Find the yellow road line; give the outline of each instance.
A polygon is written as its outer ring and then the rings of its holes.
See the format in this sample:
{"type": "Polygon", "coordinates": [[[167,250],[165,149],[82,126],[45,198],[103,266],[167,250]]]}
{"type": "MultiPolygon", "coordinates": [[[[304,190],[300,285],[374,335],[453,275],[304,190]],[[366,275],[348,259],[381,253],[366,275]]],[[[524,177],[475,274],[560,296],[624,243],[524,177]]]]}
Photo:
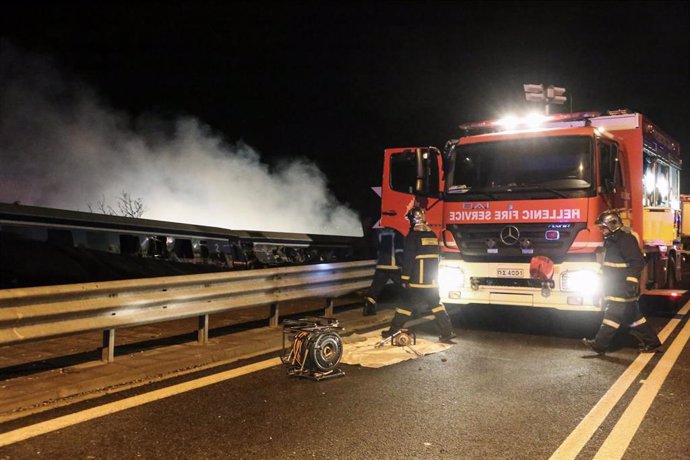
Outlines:
{"type": "Polygon", "coordinates": [[[666,351],[637,393],[597,453],[594,459],[618,459],[622,458],[656,396],[690,337],[690,322],[688,322],[666,351]]]}
{"type": "MultiPolygon", "coordinates": [[[[560,460],[575,459],[585,445],[600,426],[623,395],[637,378],[640,373],[653,357],[653,353],[641,353],[623,373],[551,456],[550,460],[560,460]]],[[[686,315],[690,309],[690,300],[682,308],[678,313],[677,317],[671,319],[659,334],[659,339],[665,343],[667,339],[680,322],[680,318],[686,315]]]]}
{"type": "Polygon", "coordinates": [[[279,358],[274,358],[191,381],[164,388],[78,412],[11,431],[0,435],[0,447],[5,446],[80,423],[169,397],[258,371],[282,364],[279,358]]]}

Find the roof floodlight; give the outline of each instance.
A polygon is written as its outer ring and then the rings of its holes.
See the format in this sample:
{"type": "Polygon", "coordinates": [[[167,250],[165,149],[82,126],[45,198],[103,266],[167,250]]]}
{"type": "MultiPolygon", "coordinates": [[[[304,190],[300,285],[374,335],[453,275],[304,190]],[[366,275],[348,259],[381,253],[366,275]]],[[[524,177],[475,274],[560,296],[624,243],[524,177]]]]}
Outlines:
{"type": "Polygon", "coordinates": [[[544,89],[543,84],[523,84],[523,88],[525,93],[543,93],[544,89]]]}
{"type": "Polygon", "coordinates": [[[549,86],[546,92],[546,96],[550,103],[557,104],[562,104],[566,102],[567,98],[564,94],[567,90],[565,88],[549,86]]]}
{"type": "Polygon", "coordinates": [[[530,102],[540,102],[544,103],[545,114],[549,115],[549,104],[563,104],[567,101],[567,97],[564,95],[567,89],[560,87],[556,87],[552,85],[548,86],[545,91],[543,84],[523,84],[526,100],[530,102]]]}

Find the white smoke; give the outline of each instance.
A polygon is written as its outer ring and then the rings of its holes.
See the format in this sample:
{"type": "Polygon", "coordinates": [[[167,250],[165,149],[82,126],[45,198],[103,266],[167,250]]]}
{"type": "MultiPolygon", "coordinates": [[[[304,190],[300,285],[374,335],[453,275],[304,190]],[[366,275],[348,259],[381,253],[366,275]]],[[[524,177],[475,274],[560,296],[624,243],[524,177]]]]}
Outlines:
{"type": "Polygon", "coordinates": [[[233,229],[298,232],[360,236],[362,229],[357,214],[331,197],[325,176],[313,163],[300,159],[269,167],[251,147],[241,142],[230,144],[197,119],[183,116],[172,122],[155,119],[134,119],[107,106],[85,85],[61,73],[46,59],[28,56],[7,43],[0,42],[0,202],[19,202],[23,204],[84,211],[103,198],[114,207],[123,191],[144,201],[144,218],[214,226],[233,229]]]}

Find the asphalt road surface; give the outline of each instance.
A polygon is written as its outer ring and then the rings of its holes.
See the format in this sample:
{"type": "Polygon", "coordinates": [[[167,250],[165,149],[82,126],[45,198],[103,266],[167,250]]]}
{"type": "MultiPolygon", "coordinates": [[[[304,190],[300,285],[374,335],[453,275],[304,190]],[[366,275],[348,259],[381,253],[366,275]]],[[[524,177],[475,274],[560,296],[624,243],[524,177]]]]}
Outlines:
{"type": "MultiPolygon", "coordinates": [[[[0,425],[0,459],[52,458],[113,459],[138,458],[188,458],[275,459],[279,458],[358,459],[436,458],[451,459],[536,459],[563,458],[690,459],[690,331],[686,306],[677,313],[655,313],[647,318],[665,340],[666,352],[659,354],[638,354],[632,342],[623,336],[612,352],[600,357],[584,349],[579,338],[594,332],[599,318],[499,307],[489,309],[466,309],[454,315],[458,343],[446,351],[378,369],[341,365],[346,376],[318,382],[288,376],[275,354],[69,406],[0,425]]],[[[416,326],[420,337],[432,338],[433,330],[429,323],[416,326]]]]}

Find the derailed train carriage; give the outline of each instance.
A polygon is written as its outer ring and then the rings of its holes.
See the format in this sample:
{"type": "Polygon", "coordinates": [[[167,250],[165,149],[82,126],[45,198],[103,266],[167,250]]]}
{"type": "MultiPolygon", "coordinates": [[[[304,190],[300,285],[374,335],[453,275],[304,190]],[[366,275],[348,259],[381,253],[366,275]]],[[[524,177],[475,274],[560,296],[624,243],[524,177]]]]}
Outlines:
{"type": "Polygon", "coordinates": [[[75,282],[83,282],[195,273],[241,269],[248,269],[363,259],[367,256],[362,237],[234,230],[204,226],[21,205],[0,203],[0,284],[2,288],[75,282]]]}

